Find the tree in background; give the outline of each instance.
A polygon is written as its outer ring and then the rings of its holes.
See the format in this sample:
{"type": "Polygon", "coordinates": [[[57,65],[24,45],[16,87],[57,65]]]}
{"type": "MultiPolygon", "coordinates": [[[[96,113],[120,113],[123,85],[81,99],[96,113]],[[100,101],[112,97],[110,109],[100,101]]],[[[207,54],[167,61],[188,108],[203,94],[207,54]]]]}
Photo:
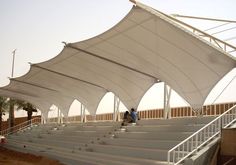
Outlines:
{"type": "Polygon", "coordinates": [[[2,131],[2,116],[3,116],[5,111],[7,111],[9,105],[8,102],[9,99],[5,97],[0,96],[0,131],[2,131]]]}
{"type": "Polygon", "coordinates": [[[31,120],[32,118],[32,117],[33,112],[37,112],[37,111],[36,107],[32,104],[28,102],[24,101],[11,98],[11,100],[10,98],[8,102],[9,108],[9,117],[10,127],[13,127],[15,122],[14,123],[15,117],[14,112],[15,108],[13,107],[18,107],[15,109],[19,110],[22,109],[26,111],[27,111],[27,120],[31,120]]]}
{"type": "Polygon", "coordinates": [[[29,120],[29,122],[32,118],[33,112],[37,112],[37,111],[36,107],[32,104],[28,102],[11,98],[1,97],[0,95],[0,130],[2,130],[2,116],[9,108],[9,126],[10,128],[14,127],[15,116],[14,113],[15,107],[17,107],[17,110],[23,109],[23,110],[27,111],[27,120],[29,120]]]}
{"type": "Polygon", "coordinates": [[[9,125],[10,129],[12,127],[14,127],[15,121],[15,117],[14,112],[15,108],[14,110],[16,100],[11,98],[9,100],[8,98],[9,112],[9,125]]]}
{"type": "Polygon", "coordinates": [[[37,111],[36,107],[32,104],[28,102],[19,100],[18,100],[14,103],[17,103],[15,105],[17,106],[17,110],[23,109],[23,110],[27,111],[27,120],[31,120],[32,118],[33,112],[37,112],[37,111]]]}

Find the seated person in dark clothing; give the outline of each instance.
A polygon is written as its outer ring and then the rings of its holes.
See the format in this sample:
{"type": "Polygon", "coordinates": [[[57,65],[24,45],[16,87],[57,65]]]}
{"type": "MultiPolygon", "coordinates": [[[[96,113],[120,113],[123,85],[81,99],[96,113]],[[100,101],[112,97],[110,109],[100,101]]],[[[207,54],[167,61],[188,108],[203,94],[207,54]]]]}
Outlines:
{"type": "Polygon", "coordinates": [[[123,120],[127,120],[129,115],[129,112],[127,110],[124,114],[123,120]]]}
{"type": "Polygon", "coordinates": [[[124,114],[122,125],[122,126],[126,126],[127,124],[132,122],[132,119],[130,114],[127,110],[124,114]]]}

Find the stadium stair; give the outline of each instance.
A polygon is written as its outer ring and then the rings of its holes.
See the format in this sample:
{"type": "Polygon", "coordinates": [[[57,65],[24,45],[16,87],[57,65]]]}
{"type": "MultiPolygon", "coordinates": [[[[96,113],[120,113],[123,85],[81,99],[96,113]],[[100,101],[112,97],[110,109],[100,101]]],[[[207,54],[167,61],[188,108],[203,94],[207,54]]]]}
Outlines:
{"type": "Polygon", "coordinates": [[[140,120],[136,125],[132,124],[125,126],[121,126],[121,122],[101,122],[75,123],[58,125],[52,124],[46,124],[32,127],[31,129],[24,130],[8,136],[6,147],[23,152],[28,152],[50,157],[58,160],[65,164],[72,165],[120,165],[163,165],[167,164],[167,151],[207,123],[208,123],[215,117],[203,117],[199,118],[195,117],[192,118],[175,118],[167,120],[160,119],[140,120]]]}

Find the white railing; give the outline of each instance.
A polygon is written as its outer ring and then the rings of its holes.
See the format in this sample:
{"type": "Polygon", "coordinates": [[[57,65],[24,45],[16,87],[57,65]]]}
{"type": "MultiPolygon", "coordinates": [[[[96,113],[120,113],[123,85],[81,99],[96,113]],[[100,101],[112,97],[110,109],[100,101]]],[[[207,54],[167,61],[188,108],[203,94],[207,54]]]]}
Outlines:
{"type": "Polygon", "coordinates": [[[34,118],[28,121],[26,121],[15,126],[4,130],[2,131],[0,131],[0,135],[5,136],[6,136],[13,133],[17,132],[17,131],[25,129],[32,126],[34,124],[41,123],[41,118],[39,117],[35,117],[37,118],[34,118]]]}
{"type": "Polygon", "coordinates": [[[236,105],[235,105],[223,113],[212,121],[183,141],[168,151],[167,159],[168,163],[168,164],[172,164],[176,165],[183,161],[186,158],[192,154],[198,151],[198,149],[207,143],[211,140],[216,137],[220,137],[221,128],[225,128],[232,124],[236,119],[236,105]]]}

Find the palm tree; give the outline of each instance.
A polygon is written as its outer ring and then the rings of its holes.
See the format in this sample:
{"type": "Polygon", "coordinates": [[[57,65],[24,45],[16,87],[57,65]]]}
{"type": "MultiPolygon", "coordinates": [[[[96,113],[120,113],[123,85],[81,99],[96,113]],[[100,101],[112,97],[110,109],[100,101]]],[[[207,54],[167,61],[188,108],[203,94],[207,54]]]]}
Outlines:
{"type": "Polygon", "coordinates": [[[14,127],[15,120],[14,109],[15,105],[17,108],[17,110],[22,109],[26,111],[27,111],[27,120],[31,121],[33,112],[37,112],[37,111],[36,107],[32,104],[28,102],[11,98],[10,99],[5,97],[0,97],[0,130],[2,130],[2,117],[3,113],[8,109],[9,106],[9,126],[10,128],[14,127]]]}
{"type": "Polygon", "coordinates": [[[15,121],[14,109],[16,100],[11,98],[9,100],[8,98],[9,112],[9,125],[10,129],[12,127],[14,127],[15,121]]]}
{"type": "Polygon", "coordinates": [[[8,99],[5,97],[0,96],[0,131],[2,131],[2,117],[4,114],[4,113],[8,108],[8,99]]]}
{"type": "Polygon", "coordinates": [[[19,100],[18,100],[14,103],[16,103],[17,109],[17,110],[22,109],[26,111],[27,111],[27,119],[29,122],[32,118],[32,116],[33,112],[37,112],[37,111],[36,107],[32,104],[28,102],[19,100]]]}
{"type": "Polygon", "coordinates": [[[35,106],[28,102],[24,101],[11,98],[11,100],[10,98],[8,102],[9,108],[9,116],[10,128],[14,126],[15,122],[13,121],[15,120],[14,113],[14,108],[16,105],[17,109],[18,110],[22,109],[26,111],[27,111],[27,119],[29,122],[32,118],[32,116],[33,112],[37,112],[37,110],[35,106]]]}

